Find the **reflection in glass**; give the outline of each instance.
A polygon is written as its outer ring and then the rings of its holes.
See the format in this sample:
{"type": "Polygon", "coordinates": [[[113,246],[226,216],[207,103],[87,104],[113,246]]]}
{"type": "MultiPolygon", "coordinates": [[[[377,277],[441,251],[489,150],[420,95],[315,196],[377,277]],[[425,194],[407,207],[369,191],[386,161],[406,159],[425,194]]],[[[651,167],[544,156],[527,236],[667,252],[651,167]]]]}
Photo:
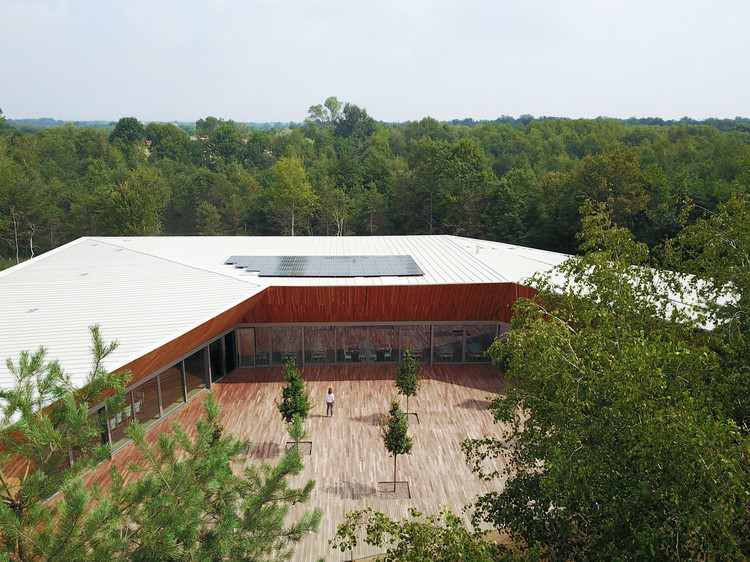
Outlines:
{"type": "Polygon", "coordinates": [[[433,361],[436,363],[459,363],[463,361],[462,353],[463,349],[463,337],[464,333],[463,326],[441,325],[434,325],[433,330],[433,361]]]}
{"type": "Polygon", "coordinates": [[[224,363],[222,353],[222,340],[220,339],[209,344],[209,352],[210,372],[212,383],[220,379],[226,374],[223,369],[224,367],[224,363]]]}
{"type": "Polygon", "coordinates": [[[186,391],[188,399],[195,395],[207,386],[207,377],[205,359],[205,348],[202,348],[184,360],[185,377],[186,391]]]}
{"type": "Polygon", "coordinates": [[[272,365],[282,365],[293,359],[297,365],[302,365],[302,328],[298,326],[290,326],[288,327],[275,327],[271,328],[271,339],[272,365]]]}
{"type": "Polygon", "coordinates": [[[339,346],[338,361],[347,363],[350,362],[366,362],[368,359],[369,351],[367,347],[367,328],[360,326],[354,327],[338,327],[337,341],[339,346]]]}
{"type": "Polygon", "coordinates": [[[225,373],[231,373],[236,367],[236,362],[237,360],[236,355],[235,332],[230,332],[224,336],[225,354],[225,373]]]}
{"type": "Polygon", "coordinates": [[[305,362],[314,364],[319,363],[335,363],[335,351],[334,328],[331,326],[309,326],[304,328],[305,356],[305,362]]]}
{"type": "Polygon", "coordinates": [[[136,387],[132,392],[133,406],[133,411],[136,419],[142,424],[147,424],[160,418],[159,402],[156,377],[136,387]]]}
{"type": "Polygon", "coordinates": [[[409,349],[414,357],[425,363],[430,363],[430,325],[421,325],[417,326],[401,326],[401,350],[409,349]]]}
{"type": "Polygon", "coordinates": [[[255,364],[258,366],[269,365],[271,334],[271,329],[267,327],[255,327],[255,343],[256,347],[255,354],[255,364]]]}
{"type": "Polygon", "coordinates": [[[484,353],[494,341],[496,328],[495,325],[465,325],[466,345],[466,362],[489,362],[489,358],[485,357],[484,353]]]}
{"type": "Polygon", "coordinates": [[[133,419],[132,392],[128,392],[125,396],[125,408],[123,412],[112,415],[108,420],[112,445],[116,447],[124,443],[128,439],[125,434],[125,430],[133,419]]]}
{"type": "Polygon", "coordinates": [[[159,375],[162,401],[162,411],[166,414],[184,402],[181,363],[171,367],[159,375]]]}
{"type": "Polygon", "coordinates": [[[382,362],[397,362],[400,356],[399,343],[399,334],[398,329],[393,326],[373,326],[369,328],[370,348],[375,350],[375,360],[382,362]]]}
{"type": "Polygon", "coordinates": [[[237,342],[240,368],[251,367],[255,365],[254,359],[255,347],[255,334],[253,328],[239,328],[235,331],[237,342]]]}

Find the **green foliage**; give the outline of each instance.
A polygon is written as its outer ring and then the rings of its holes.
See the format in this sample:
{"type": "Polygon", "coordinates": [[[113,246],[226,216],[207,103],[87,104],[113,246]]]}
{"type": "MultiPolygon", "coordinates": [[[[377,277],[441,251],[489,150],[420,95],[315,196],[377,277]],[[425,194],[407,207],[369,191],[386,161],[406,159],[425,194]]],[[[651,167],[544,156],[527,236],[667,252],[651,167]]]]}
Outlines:
{"type": "Polygon", "coordinates": [[[318,196],[313,192],[301,159],[293,152],[280,158],[271,170],[272,186],[270,193],[270,205],[284,231],[294,236],[302,223],[309,222],[317,205],[318,196]]]}
{"type": "Polygon", "coordinates": [[[344,552],[354,549],[359,543],[359,535],[365,530],[364,544],[387,549],[381,560],[388,561],[421,562],[427,560],[450,562],[461,560],[469,562],[482,562],[499,558],[499,550],[496,544],[482,540],[486,533],[469,531],[461,518],[457,516],[448,508],[444,506],[437,516],[430,515],[421,520],[422,514],[414,508],[409,508],[409,519],[395,521],[371,508],[347,514],[345,523],[338,525],[336,537],[328,542],[332,548],[344,552]]]}
{"type": "Polygon", "coordinates": [[[203,402],[206,416],[199,420],[194,437],[190,437],[174,422],[171,427],[172,434],[161,433],[153,445],[146,440],[146,428],[133,421],[127,431],[145,462],[131,465],[128,470],[144,474],[129,485],[117,470],[112,471],[113,485],[108,498],[103,499],[92,516],[102,524],[102,529],[91,544],[91,555],[94,559],[131,560],[259,560],[284,559],[291,556],[291,547],[307,532],[316,532],[322,513],[318,508],[290,525],[284,524],[291,504],[308,501],[315,481],[308,481],[301,489],[287,488],[288,478],[299,474],[302,468],[298,454],[286,453],[277,466],[247,466],[239,476],[233,466],[247,462],[241,457],[249,444],[224,435],[219,420],[219,408],[211,392],[203,402]]]}
{"type": "Polygon", "coordinates": [[[422,375],[420,360],[413,356],[410,349],[404,349],[402,355],[402,359],[395,372],[395,384],[399,390],[399,393],[407,397],[407,406],[406,411],[408,414],[408,400],[410,396],[416,396],[419,388],[422,375]]]}
{"type": "Polygon", "coordinates": [[[124,117],[119,120],[116,125],[110,136],[110,142],[120,141],[126,146],[132,145],[135,141],[139,141],[145,139],[145,130],[143,125],[134,117],[124,117]]]}
{"type": "Polygon", "coordinates": [[[161,233],[162,215],[170,196],[169,188],[158,169],[152,168],[138,168],[131,173],[127,181],[117,187],[110,193],[109,202],[109,213],[110,221],[114,228],[119,234],[141,236],[155,235],[161,233]]]}
{"type": "Polygon", "coordinates": [[[396,463],[398,455],[406,454],[410,454],[413,446],[413,438],[408,436],[408,421],[404,413],[397,402],[394,397],[391,401],[388,417],[381,421],[381,432],[386,450],[394,456],[394,492],[396,487],[396,463]]]}
{"type": "Polygon", "coordinates": [[[130,373],[109,373],[101,365],[115,348],[116,343],[104,344],[97,326],[91,329],[93,366],[82,387],[77,389],[56,361],[48,362],[43,347],[34,353],[23,352],[17,363],[7,360],[8,367],[14,378],[14,388],[0,392],[2,415],[0,422],[0,489],[3,501],[0,505],[0,550],[15,559],[23,560],[65,558],[61,553],[80,547],[79,522],[85,517],[91,495],[81,488],[79,475],[109,457],[109,446],[102,444],[102,421],[98,415],[89,415],[89,405],[101,402],[104,393],[114,392],[104,400],[109,413],[120,411],[123,406],[123,392],[130,373]],[[60,490],[63,498],[57,505],[57,517],[53,506],[44,503],[60,490]]]}
{"type": "Polygon", "coordinates": [[[504,398],[493,401],[491,408],[496,420],[503,424],[501,437],[466,441],[463,448],[476,473],[488,479],[499,475],[484,468],[484,459],[499,457],[505,461],[505,488],[478,499],[476,517],[510,533],[518,544],[542,548],[546,559],[625,558],[674,559],[739,559],[750,555],[747,439],[727,412],[723,389],[727,375],[720,356],[708,344],[711,335],[692,327],[689,311],[675,308],[671,299],[689,302],[680,291],[686,280],[652,268],[650,252],[624,229],[615,226],[601,205],[584,220],[583,257],[569,260],[554,274],[534,280],[540,291],[533,300],[518,301],[513,327],[505,342],[495,342],[490,351],[496,361],[507,366],[506,375],[513,383],[504,398]]]}
{"type": "Polygon", "coordinates": [[[284,365],[283,372],[283,377],[286,384],[282,390],[282,401],[278,404],[278,408],[283,418],[286,423],[293,423],[296,415],[303,421],[307,418],[312,407],[312,404],[300,369],[295,368],[295,364],[294,360],[290,360],[284,365]]]}
{"type": "Polygon", "coordinates": [[[231,467],[244,462],[242,455],[249,443],[224,435],[219,419],[219,406],[210,392],[203,404],[207,416],[199,420],[194,437],[190,437],[174,422],[171,427],[172,435],[161,433],[155,445],[146,441],[146,428],[133,421],[127,431],[146,464],[132,464],[128,470],[144,473],[138,480],[128,485],[120,473],[113,469],[113,485],[109,497],[101,502],[99,519],[105,526],[91,546],[94,559],[135,560],[256,560],[286,559],[291,555],[291,546],[300,540],[305,533],[316,532],[322,513],[318,508],[287,527],[285,521],[291,504],[307,501],[315,483],[309,480],[301,489],[287,488],[288,478],[299,474],[302,468],[298,455],[290,452],[284,455],[278,465],[246,466],[241,476],[231,467]]]}
{"type": "Polygon", "coordinates": [[[342,104],[334,95],[325,100],[324,104],[320,104],[311,106],[308,111],[308,118],[306,121],[318,127],[325,125],[333,125],[339,122],[342,104]]]}
{"type": "Polygon", "coordinates": [[[198,208],[196,212],[196,225],[199,236],[214,236],[222,234],[222,226],[220,214],[214,205],[208,202],[204,201],[198,208]]]}
{"type": "Polygon", "coordinates": [[[637,239],[655,248],[680,230],[679,218],[689,199],[697,205],[687,218],[689,224],[701,217],[700,207],[713,212],[736,193],[750,191],[750,136],[746,119],[668,122],[657,120],[566,120],[525,116],[478,123],[471,120],[443,123],[431,118],[399,125],[379,124],[361,107],[330,97],[322,104],[312,106],[304,126],[252,131],[246,124],[209,117],[197,121],[195,137],[173,124],[148,123],[145,127],[133,117],[120,119],[109,136],[104,129],[52,122],[41,129],[15,123],[0,132],[0,257],[21,260],[83,235],[167,234],[190,235],[201,233],[252,234],[406,234],[439,233],[485,238],[575,253],[581,224],[580,206],[586,201],[607,203],[617,225],[629,227],[637,239]],[[154,184],[154,198],[131,185],[136,168],[160,173],[164,185],[154,184]]]}
{"type": "Polygon", "coordinates": [[[287,424],[287,431],[290,437],[294,442],[296,447],[299,447],[300,442],[308,438],[310,434],[304,429],[303,424],[304,420],[300,414],[295,414],[291,423],[287,424]]]}
{"type": "Polygon", "coordinates": [[[750,195],[746,193],[737,193],[728,201],[720,205],[715,213],[709,213],[684,229],[668,248],[668,256],[670,265],[695,277],[699,282],[694,284],[698,295],[703,303],[707,321],[715,326],[710,335],[709,345],[720,357],[724,373],[722,380],[714,382],[715,390],[721,397],[720,402],[746,435],[750,434],[750,387],[747,383],[747,377],[750,370],[750,195]]]}

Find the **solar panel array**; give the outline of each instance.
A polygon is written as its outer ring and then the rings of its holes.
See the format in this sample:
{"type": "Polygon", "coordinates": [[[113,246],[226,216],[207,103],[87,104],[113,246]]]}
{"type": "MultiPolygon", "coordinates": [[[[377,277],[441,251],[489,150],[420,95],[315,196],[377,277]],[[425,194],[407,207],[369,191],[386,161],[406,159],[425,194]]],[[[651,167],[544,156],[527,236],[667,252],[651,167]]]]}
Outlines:
{"type": "Polygon", "coordinates": [[[225,264],[244,269],[249,272],[258,272],[260,277],[370,277],[393,276],[422,276],[424,273],[410,255],[395,255],[393,256],[232,256],[226,260],[225,264]]]}

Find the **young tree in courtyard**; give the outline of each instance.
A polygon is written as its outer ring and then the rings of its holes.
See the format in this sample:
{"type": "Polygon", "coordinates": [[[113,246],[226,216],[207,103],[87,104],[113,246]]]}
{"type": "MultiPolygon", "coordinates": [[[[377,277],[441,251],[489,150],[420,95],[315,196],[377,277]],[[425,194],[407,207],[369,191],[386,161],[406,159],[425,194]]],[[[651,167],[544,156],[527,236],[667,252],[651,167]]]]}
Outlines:
{"type": "Polygon", "coordinates": [[[299,452],[299,446],[301,442],[309,437],[309,433],[304,428],[303,423],[303,419],[300,414],[295,414],[292,422],[287,425],[286,429],[290,437],[294,442],[294,446],[299,452]]]}
{"type": "Polygon", "coordinates": [[[301,371],[295,367],[295,360],[290,360],[284,365],[283,372],[283,377],[286,384],[282,391],[282,401],[278,405],[279,410],[283,418],[286,423],[292,423],[297,414],[303,421],[307,418],[312,405],[301,371]]]}
{"type": "Polygon", "coordinates": [[[422,377],[420,360],[413,356],[410,349],[404,349],[401,362],[396,369],[395,374],[395,383],[401,394],[406,396],[406,413],[408,414],[409,410],[408,405],[410,396],[416,396],[422,377]]]}
{"type": "Polygon", "coordinates": [[[109,457],[110,447],[102,443],[103,419],[88,412],[91,405],[101,402],[105,393],[113,393],[104,401],[110,416],[123,408],[123,387],[130,377],[129,373],[111,373],[104,369],[103,363],[116,347],[116,343],[104,344],[97,326],[91,327],[93,365],[90,373],[79,389],[56,361],[47,361],[43,347],[34,353],[23,352],[17,363],[7,360],[8,367],[15,380],[13,389],[0,391],[0,404],[2,415],[0,422],[0,490],[2,497],[0,508],[0,548],[11,560],[64,559],[63,553],[74,548],[81,530],[76,524],[86,515],[88,493],[82,490],[79,478],[82,473],[109,457]],[[54,508],[45,502],[58,491],[62,492],[61,500],[57,502],[57,517],[54,508]]]}
{"type": "Polygon", "coordinates": [[[413,444],[413,439],[407,435],[408,431],[408,422],[396,399],[392,399],[388,417],[381,424],[381,430],[386,450],[394,456],[394,493],[396,490],[396,469],[397,455],[410,454],[413,444]]]}

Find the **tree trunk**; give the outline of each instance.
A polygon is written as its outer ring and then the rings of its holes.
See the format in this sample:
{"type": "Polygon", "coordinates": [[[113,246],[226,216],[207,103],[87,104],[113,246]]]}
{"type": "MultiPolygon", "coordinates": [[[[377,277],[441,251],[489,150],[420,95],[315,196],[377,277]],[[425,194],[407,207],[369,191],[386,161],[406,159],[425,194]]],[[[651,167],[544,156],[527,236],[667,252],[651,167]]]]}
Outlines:
{"type": "Polygon", "coordinates": [[[396,465],[397,455],[394,454],[394,494],[396,491],[396,465]]]}

